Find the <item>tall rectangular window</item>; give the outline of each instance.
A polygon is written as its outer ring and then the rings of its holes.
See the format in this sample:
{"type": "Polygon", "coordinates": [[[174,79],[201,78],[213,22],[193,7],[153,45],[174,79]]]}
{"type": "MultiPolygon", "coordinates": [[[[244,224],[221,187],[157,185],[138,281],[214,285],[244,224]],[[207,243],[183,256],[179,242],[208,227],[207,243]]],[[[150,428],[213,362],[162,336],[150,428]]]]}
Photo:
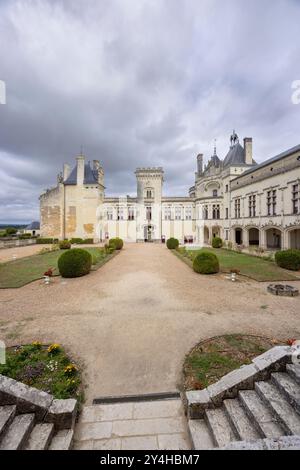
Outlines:
{"type": "Polygon", "coordinates": [[[113,220],[113,211],[110,207],[108,210],[107,208],[107,220],[113,220]]]}
{"type": "Polygon", "coordinates": [[[128,210],[128,220],[134,220],[135,218],[134,213],[134,209],[133,207],[129,207],[128,210]]]}
{"type": "Polygon", "coordinates": [[[277,191],[275,190],[271,190],[267,192],[267,215],[270,216],[275,216],[276,214],[277,196],[277,191]]]}
{"type": "Polygon", "coordinates": [[[171,207],[165,207],[164,212],[164,216],[165,220],[171,220],[171,207]]]}
{"type": "Polygon", "coordinates": [[[240,209],[241,205],[241,201],[240,199],[236,199],[235,202],[234,206],[235,212],[235,218],[238,219],[240,218],[241,213],[240,209]]]}
{"type": "Polygon", "coordinates": [[[204,220],[208,220],[208,207],[206,204],[203,208],[203,218],[204,220]]]}
{"type": "Polygon", "coordinates": [[[151,221],[152,219],[152,208],[153,207],[150,206],[146,207],[146,217],[148,221],[151,221]]]}
{"type": "Polygon", "coordinates": [[[229,217],[229,210],[230,209],[226,208],[226,219],[230,218],[229,217]]]}
{"type": "Polygon", "coordinates": [[[300,214],[300,184],[294,184],[292,188],[292,206],[293,214],[300,214]]]}
{"type": "Polygon", "coordinates": [[[213,205],[212,211],[213,215],[213,219],[220,219],[220,205],[213,205]]]}
{"type": "Polygon", "coordinates": [[[181,220],[181,207],[175,207],[175,220],[181,220]]]}
{"type": "Polygon", "coordinates": [[[188,206],[190,207],[186,207],[185,210],[185,219],[188,220],[192,220],[192,207],[188,206]]]}
{"type": "Polygon", "coordinates": [[[123,208],[118,207],[120,208],[117,209],[117,220],[124,220],[124,212],[123,208]]]}
{"type": "Polygon", "coordinates": [[[249,217],[255,217],[256,215],[256,195],[253,195],[249,196],[249,217]]]}

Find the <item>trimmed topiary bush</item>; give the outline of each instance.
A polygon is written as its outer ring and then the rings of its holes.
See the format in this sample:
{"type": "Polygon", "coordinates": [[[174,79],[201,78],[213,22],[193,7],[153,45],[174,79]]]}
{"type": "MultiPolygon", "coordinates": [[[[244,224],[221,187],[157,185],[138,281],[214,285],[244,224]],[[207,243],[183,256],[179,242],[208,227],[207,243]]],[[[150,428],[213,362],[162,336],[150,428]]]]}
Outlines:
{"type": "Polygon", "coordinates": [[[300,270],[300,250],[296,249],[288,249],[290,250],[280,251],[276,252],[275,256],[275,260],[278,266],[282,268],[294,271],[296,271],[300,270]]]}
{"type": "Polygon", "coordinates": [[[62,251],[63,250],[71,249],[71,243],[67,240],[62,240],[64,241],[60,241],[59,243],[59,247],[62,251]]]}
{"type": "Polygon", "coordinates": [[[171,238],[167,240],[167,248],[171,250],[177,249],[179,246],[179,242],[178,240],[174,238],[171,238]]]}
{"type": "Polygon", "coordinates": [[[121,238],[115,237],[117,238],[113,238],[109,240],[109,246],[114,246],[116,250],[121,250],[123,247],[124,242],[123,241],[121,238]]]}
{"type": "Polygon", "coordinates": [[[219,264],[218,258],[217,257],[214,253],[202,251],[195,258],[193,264],[193,268],[195,272],[202,274],[214,274],[218,273],[220,269],[219,264]]]}
{"type": "Polygon", "coordinates": [[[222,247],[223,245],[223,240],[219,237],[214,237],[212,241],[212,246],[213,248],[217,248],[217,249],[222,247]]]}
{"type": "Polygon", "coordinates": [[[72,278],[84,276],[90,272],[92,264],[92,258],[91,254],[87,251],[83,249],[78,248],[74,248],[65,252],[59,257],[58,262],[58,268],[60,273],[62,277],[67,278],[72,278]]]}

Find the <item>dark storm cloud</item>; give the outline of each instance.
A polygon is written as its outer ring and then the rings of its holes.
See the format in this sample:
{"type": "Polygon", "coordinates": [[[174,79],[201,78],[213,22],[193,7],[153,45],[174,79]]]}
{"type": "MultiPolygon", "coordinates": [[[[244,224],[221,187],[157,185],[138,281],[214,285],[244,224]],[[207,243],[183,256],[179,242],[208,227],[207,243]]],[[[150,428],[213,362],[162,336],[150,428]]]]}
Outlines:
{"type": "Polygon", "coordinates": [[[298,29],[300,21],[300,3],[292,0],[253,0],[247,3],[237,0],[222,2],[218,0],[52,0],[6,0],[0,2],[0,79],[5,80],[7,88],[7,104],[0,106],[0,221],[30,221],[38,217],[38,196],[43,189],[53,185],[64,161],[72,163],[82,144],[88,159],[100,159],[105,169],[107,194],[135,194],[134,170],[138,166],[163,166],[165,170],[165,194],[184,195],[193,183],[196,153],[203,152],[207,160],[212,153],[214,139],[218,138],[218,153],[223,159],[228,149],[230,132],[235,127],[240,136],[253,136],[255,157],[259,161],[299,143],[300,107],[291,103],[291,83],[300,78],[298,29]]]}

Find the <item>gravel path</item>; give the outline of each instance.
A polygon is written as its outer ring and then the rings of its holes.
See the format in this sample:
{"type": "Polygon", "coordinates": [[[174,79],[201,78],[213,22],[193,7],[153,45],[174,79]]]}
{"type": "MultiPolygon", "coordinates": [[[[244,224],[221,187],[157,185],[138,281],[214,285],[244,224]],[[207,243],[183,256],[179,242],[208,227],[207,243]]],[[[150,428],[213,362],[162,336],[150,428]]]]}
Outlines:
{"type": "Polygon", "coordinates": [[[18,258],[16,259],[27,257],[36,254],[38,254],[41,249],[45,247],[49,247],[51,245],[39,245],[33,244],[35,245],[30,245],[22,247],[6,248],[4,248],[0,249],[0,262],[12,261],[14,255],[18,258]]]}
{"type": "MultiPolygon", "coordinates": [[[[99,270],[83,278],[68,280],[56,278],[51,286],[44,286],[40,280],[21,288],[0,291],[0,337],[9,345],[36,340],[62,343],[84,369],[87,403],[99,396],[174,391],[180,382],[181,366],[185,355],[198,340],[226,333],[237,333],[258,334],[285,339],[291,337],[300,339],[300,298],[279,298],[266,293],[266,284],[243,280],[237,283],[230,283],[223,274],[215,277],[197,275],[185,264],[163,246],[151,244],[134,244],[125,246],[122,252],[99,270]]],[[[292,284],[300,288],[300,281],[292,284]]]]}

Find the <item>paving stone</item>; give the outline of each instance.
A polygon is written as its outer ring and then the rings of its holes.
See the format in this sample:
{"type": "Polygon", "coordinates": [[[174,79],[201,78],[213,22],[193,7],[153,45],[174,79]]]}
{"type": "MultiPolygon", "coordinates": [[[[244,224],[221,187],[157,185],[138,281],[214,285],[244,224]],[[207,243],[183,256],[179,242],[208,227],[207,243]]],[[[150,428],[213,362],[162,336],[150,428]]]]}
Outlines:
{"type": "Polygon", "coordinates": [[[48,448],[54,432],[54,425],[51,423],[43,423],[41,424],[37,424],[32,430],[27,443],[25,447],[26,450],[44,450],[48,448]]]}
{"type": "Polygon", "coordinates": [[[121,449],[124,450],[157,450],[159,449],[158,445],[157,438],[156,436],[136,436],[134,437],[130,437],[122,438],[121,443],[121,449]]]}
{"type": "Polygon", "coordinates": [[[4,406],[0,406],[0,439],[12,421],[15,415],[16,411],[16,406],[14,405],[8,405],[4,406]]]}
{"type": "Polygon", "coordinates": [[[167,435],[158,435],[157,440],[158,438],[158,445],[160,450],[189,450],[191,449],[191,445],[186,435],[187,434],[169,434],[171,435],[165,434],[167,435]]]}
{"type": "Polygon", "coordinates": [[[176,417],[183,416],[183,409],[182,402],[179,398],[175,400],[165,400],[159,401],[145,402],[135,403],[133,406],[133,418],[136,419],[159,418],[172,417],[176,417]]]}
{"type": "Polygon", "coordinates": [[[92,423],[79,423],[76,428],[75,437],[76,441],[93,440],[108,439],[111,437],[112,429],[112,422],[96,422],[92,423]]]}
{"type": "Polygon", "coordinates": [[[74,427],[77,411],[77,401],[74,399],[63,399],[65,400],[58,399],[54,399],[49,409],[45,419],[46,422],[54,423],[56,429],[70,429],[74,427]]]}
{"type": "Polygon", "coordinates": [[[240,441],[236,441],[228,444],[226,447],[222,448],[222,450],[240,450],[238,451],[249,450],[254,451],[265,450],[265,447],[264,440],[260,440],[252,442],[240,441]]]}
{"type": "Polygon", "coordinates": [[[300,386],[289,374],[285,373],[272,373],[272,381],[284,395],[290,404],[295,408],[298,413],[300,413],[300,386]]]}
{"type": "Polygon", "coordinates": [[[257,382],[255,385],[255,389],[260,396],[276,415],[279,421],[289,435],[296,434],[294,435],[300,434],[300,416],[296,413],[292,407],[286,400],[277,387],[270,382],[257,382]]]}
{"type": "Polygon", "coordinates": [[[268,408],[263,402],[254,390],[249,390],[245,391],[239,391],[239,397],[241,402],[246,412],[259,433],[260,433],[262,437],[273,438],[277,438],[283,435],[284,431],[276,419],[268,408]]]}
{"type": "Polygon", "coordinates": [[[117,436],[122,437],[131,436],[152,435],[163,434],[178,433],[185,432],[185,424],[183,418],[158,418],[156,419],[137,420],[119,421],[115,421],[111,424],[113,425],[112,432],[113,436],[117,436]]]}
{"type": "Polygon", "coordinates": [[[80,422],[83,423],[104,421],[123,420],[132,419],[133,415],[133,403],[117,403],[115,404],[84,406],[80,417],[80,422]]]}
{"type": "Polygon", "coordinates": [[[99,440],[93,441],[93,450],[121,450],[121,439],[111,439],[107,440],[99,440]]]}
{"type": "Polygon", "coordinates": [[[211,433],[214,442],[217,447],[224,447],[230,442],[237,439],[223,409],[219,408],[214,410],[208,410],[205,412],[206,422],[211,433]]]}
{"type": "Polygon", "coordinates": [[[35,417],[34,414],[25,414],[16,416],[6,432],[0,444],[0,450],[17,450],[21,449],[26,442],[29,435],[34,425],[34,421],[35,417]]]}
{"type": "Polygon", "coordinates": [[[189,420],[188,425],[189,432],[192,444],[192,448],[196,450],[202,450],[211,449],[215,447],[211,434],[203,418],[200,420],[189,420]]]}
{"type": "Polygon", "coordinates": [[[224,409],[231,424],[240,440],[245,441],[254,441],[260,438],[259,434],[253,426],[250,420],[240,402],[236,399],[232,399],[230,400],[225,400],[223,404],[224,404],[224,409]]]}
{"type": "Polygon", "coordinates": [[[300,385],[300,365],[288,364],[286,368],[287,373],[300,385]]]}
{"type": "Polygon", "coordinates": [[[49,447],[49,450],[68,450],[71,448],[73,440],[74,433],[73,430],[65,429],[57,432],[55,436],[53,438],[49,447]]]}

